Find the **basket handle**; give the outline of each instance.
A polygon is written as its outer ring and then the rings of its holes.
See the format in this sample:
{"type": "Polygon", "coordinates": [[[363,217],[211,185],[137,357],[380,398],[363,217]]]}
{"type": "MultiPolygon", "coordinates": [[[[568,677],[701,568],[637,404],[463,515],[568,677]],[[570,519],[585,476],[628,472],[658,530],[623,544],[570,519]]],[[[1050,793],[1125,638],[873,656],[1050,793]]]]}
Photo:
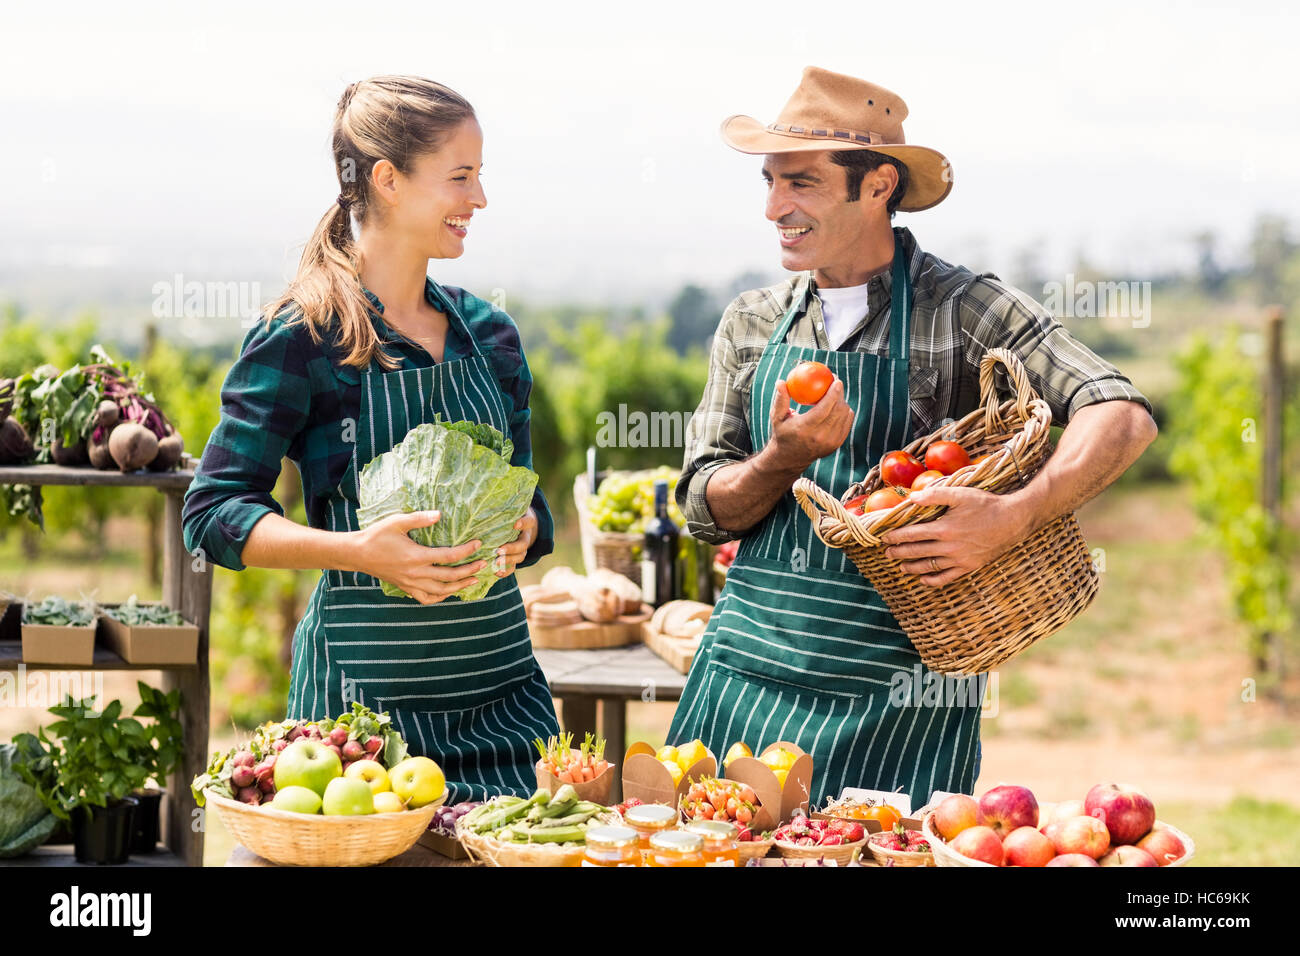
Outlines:
{"type": "Polygon", "coordinates": [[[1021,424],[1030,418],[1029,405],[1039,397],[1030,383],[1025,369],[1019,357],[1007,349],[995,348],[990,350],[982,357],[980,365],[980,402],[984,405],[986,433],[992,435],[1008,430],[1000,412],[1000,403],[997,396],[995,372],[998,365],[1002,365],[1007,371],[1015,398],[1015,412],[1021,424]]]}
{"type": "Polygon", "coordinates": [[[851,516],[839,500],[806,477],[800,477],[795,481],[792,490],[797,501],[812,523],[815,532],[824,543],[829,544],[822,535],[820,528],[820,519],[824,512],[842,522],[856,542],[863,547],[873,547],[881,544],[880,540],[863,529],[858,522],[851,520],[851,516]]]}

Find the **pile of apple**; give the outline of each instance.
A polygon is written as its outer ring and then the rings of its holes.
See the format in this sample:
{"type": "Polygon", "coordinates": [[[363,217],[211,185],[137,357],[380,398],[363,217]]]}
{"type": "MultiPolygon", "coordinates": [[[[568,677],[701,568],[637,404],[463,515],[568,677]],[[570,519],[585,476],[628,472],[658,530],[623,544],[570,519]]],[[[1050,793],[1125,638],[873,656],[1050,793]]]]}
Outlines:
{"type": "Polygon", "coordinates": [[[1014,785],[996,786],[977,800],[967,795],[949,795],[934,810],[933,827],[951,849],[963,856],[997,866],[1164,866],[1179,860],[1187,851],[1182,841],[1173,831],[1156,823],[1155,807],[1149,797],[1135,786],[1109,783],[1093,786],[1083,800],[1068,800],[1055,805],[1041,821],[1037,799],[1028,788],[1014,785]]]}
{"type": "Polygon", "coordinates": [[[361,815],[403,811],[428,805],[442,797],[446,789],[445,776],[435,761],[423,756],[408,757],[388,771],[377,760],[361,758],[351,761],[346,769],[332,747],[313,739],[296,739],[272,757],[275,794],[265,806],[297,813],[333,815],[361,815]]]}

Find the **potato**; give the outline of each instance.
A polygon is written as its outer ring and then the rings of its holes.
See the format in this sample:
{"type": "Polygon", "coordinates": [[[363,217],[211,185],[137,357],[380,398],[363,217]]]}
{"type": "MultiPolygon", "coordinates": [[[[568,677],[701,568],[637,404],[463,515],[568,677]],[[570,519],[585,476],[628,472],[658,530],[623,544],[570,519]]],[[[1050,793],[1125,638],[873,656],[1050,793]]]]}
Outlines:
{"type": "Polygon", "coordinates": [[[125,422],[120,424],[110,433],[109,448],[111,456],[123,473],[139,470],[152,462],[158,451],[159,442],[153,432],[143,426],[133,422],[125,422]]]}

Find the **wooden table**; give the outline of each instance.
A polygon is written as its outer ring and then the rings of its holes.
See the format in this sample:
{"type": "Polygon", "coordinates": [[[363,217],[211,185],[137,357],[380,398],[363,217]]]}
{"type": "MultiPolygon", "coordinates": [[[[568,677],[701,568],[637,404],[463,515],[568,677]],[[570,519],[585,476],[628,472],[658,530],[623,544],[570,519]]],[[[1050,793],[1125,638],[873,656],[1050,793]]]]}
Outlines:
{"type": "MultiPolygon", "coordinates": [[[[647,702],[680,700],[686,678],[641,643],[625,647],[594,650],[535,649],[534,653],[550,685],[552,695],[561,699],[561,721],[566,731],[573,731],[578,739],[589,729],[607,740],[615,761],[621,762],[626,746],[626,703],[631,700],[647,702]]],[[[621,800],[621,780],[615,780],[612,800],[621,800]]]]}

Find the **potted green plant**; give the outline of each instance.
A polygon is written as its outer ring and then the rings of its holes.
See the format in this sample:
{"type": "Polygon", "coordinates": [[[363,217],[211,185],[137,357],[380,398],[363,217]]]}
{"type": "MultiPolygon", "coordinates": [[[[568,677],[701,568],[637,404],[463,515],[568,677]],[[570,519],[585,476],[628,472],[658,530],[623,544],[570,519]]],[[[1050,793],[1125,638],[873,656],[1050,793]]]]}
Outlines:
{"type": "Polygon", "coordinates": [[[122,863],[127,861],[138,800],[131,794],[149,779],[150,767],[138,764],[138,756],[150,739],[149,731],[134,717],[121,717],[122,701],[114,700],[100,712],[95,712],[93,696],[77,702],[69,695],[64,704],[49,709],[59,719],[35,734],[20,734],[13,741],[26,752],[40,754],[16,766],[21,776],[34,788],[42,802],[58,818],[72,822],[76,861],[84,863],[122,863]]]}
{"type": "Polygon", "coordinates": [[[183,737],[179,714],[181,697],[179,688],[166,693],[138,681],[141,702],[133,713],[133,717],[152,719],[153,723],[145,726],[149,736],[141,746],[133,745],[132,763],[145,769],[148,775],[145,782],[157,785],[138,788],[133,794],[139,802],[136,812],[131,852],[135,854],[153,853],[160,838],[160,805],[167,779],[180,764],[183,753],[183,737]]]}

